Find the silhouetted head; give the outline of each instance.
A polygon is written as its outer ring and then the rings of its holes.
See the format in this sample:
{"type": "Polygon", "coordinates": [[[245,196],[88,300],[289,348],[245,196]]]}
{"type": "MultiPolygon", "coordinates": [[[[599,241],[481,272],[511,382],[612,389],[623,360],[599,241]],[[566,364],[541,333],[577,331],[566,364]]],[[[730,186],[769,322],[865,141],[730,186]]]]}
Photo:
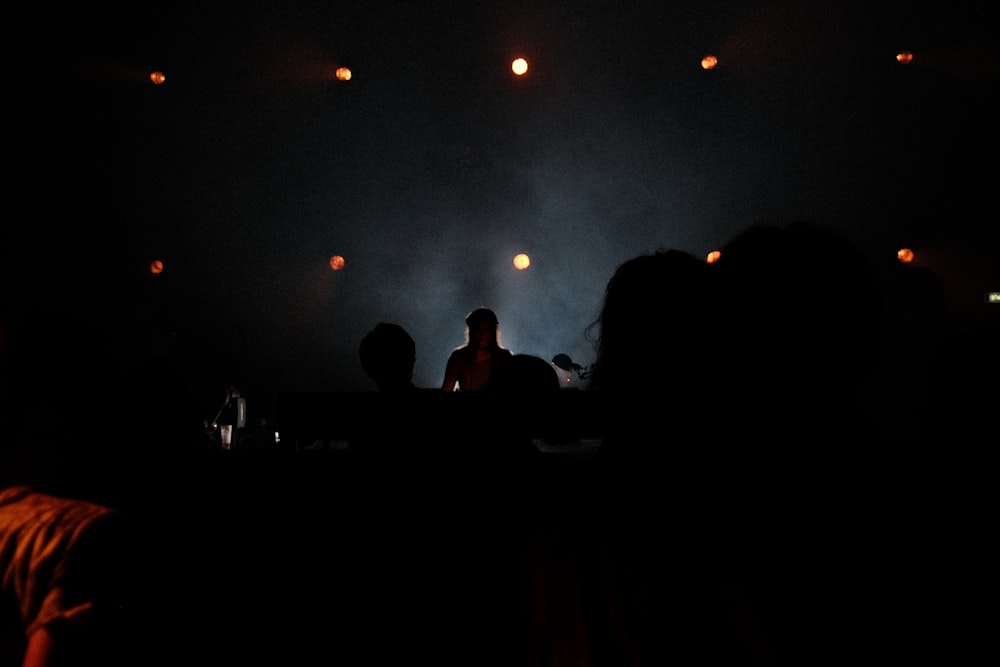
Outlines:
{"type": "Polygon", "coordinates": [[[466,318],[468,344],[473,348],[479,349],[499,347],[499,329],[498,318],[492,309],[481,307],[470,312],[466,318]]]}
{"type": "Polygon", "coordinates": [[[376,384],[380,390],[389,390],[412,387],[412,377],[416,353],[414,340],[399,324],[380,322],[363,337],[359,349],[359,356],[364,371],[376,384]]]}
{"type": "Polygon", "coordinates": [[[498,326],[498,319],[493,310],[485,307],[480,307],[470,312],[466,318],[466,324],[470,327],[475,327],[482,323],[494,326],[498,326]]]}
{"type": "Polygon", "coordinates": [[[743,348],[751,359],[787,360],[789,366],[801,369],[808,363],[831,374],[853,373],[876,362],[881,338],[882,308],[880,289],[866,258],[853,243],[839,232],[809,222],[795,222],[784,226],[761,224],[748,228],[722,247],[719,260],[712,265],[726,289],[721,305],[726,308],[727,324],[732,332],[728,343],[743,348]]]}
{"type": "Polygon", "coordinates": [[[677,250],[662,250],[629,259],[618,267],[607,284],[600,315],[590,328],[596,328],[596,356],[589,387],[611,392],[647,392],[683,387],[706,369],[712,309],[711,293],[707,264],[689,253],[677,250]]]}
{"type": "Polygon", "coordinates": [[[796,222],[783,226],[760,223],[743,231],[720,249],[720,258],[711,266],[722,288],[719,304],[725,336],[719,350],[725,354],[725,388],[731,400],[728,408],[745,412],[751,421],[765,417],[777,425],[776,413],[816,429],[828,429],[828,416],[845,410],[859,390],[862,378],[873,371],[878,362],[882,337],[882,293],[865,256],[847,237],[830,229],[808,222],[796,222]]]}
{"type": "Polygon", "coordinates": [[[491,431],[483,435],[481,441],[485,443],[493,442],[509,454],[538,454],[539,450],[533,442],[530,431],[520,431],[515,426],[519,424],[527,428],[535,427],[548,417],[549,401],[545,398],[559,396],[561,389],[559,377],[552,365],[541,357],[528,354],[516,354],[494,368],[485,389],[493,397],[492,406],[493,414],[511,415],[512,419],[502,419],[491,427],[491,431]]]}
{"type": "Polygon", "coordinates": [[[487,390],[512,394],[533,394],[555,392],[561,390],[561,384],[557,373],[551,364],[538,356],[526,354],[515,354],[506,362],[496,367],[491,376],[487,386],[487,390]]]}

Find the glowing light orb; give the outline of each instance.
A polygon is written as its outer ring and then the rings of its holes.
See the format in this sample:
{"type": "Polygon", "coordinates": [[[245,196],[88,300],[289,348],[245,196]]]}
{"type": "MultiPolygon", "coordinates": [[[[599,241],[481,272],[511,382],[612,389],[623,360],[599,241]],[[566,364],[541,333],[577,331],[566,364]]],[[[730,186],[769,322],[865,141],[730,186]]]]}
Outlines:
{"type": "Polygon", "coordinates": [[[897,257],[901,263],[909,263],[913,261],[914,257],[913,251],[909,248],[902,248],[897,251],[897,257]]]}
{"type": "Polygon", "coordinates": [[[527,61],[523,58],[519,57],[512,61],[511,68],[512,72],[516,75],[521,76],[525,74],[528,70],[528,66],[527,61]]]}
{"type": "Polygon", "coordinates": [[[908,51],[902,51],[896,55],[896,60],[900,63],[904,64],[908,64],[913,61],[913,56],[912,52],[908,51]]]}
{"type": "Polygon", "coordinates": [[[163,272],[164,266],[162,261],[158,260],[152,260],[149,266],[151,274],[159,274],[163,272]]]}
{"type": "Polygon", "coordinates": [[[706,257],[706,262],[710,264],[716,262],[721,256],[721,251],[715,250],[708,253],[706,257]]]}
{"type": "Polygon", "coordinates": [[[706,55],[701,61],[701,65],[703,69],[707,70],[711,70],[718,64],[718,60],[716,56],[712,55],[706,55]]]}
{"type": "Polygon", "coordinates": [[[337,271],[341,270],[345,264],[345,259],[339,255],[335,255],[330,258],[329,263],[332,270],[337,271]]]}
{"type": "Polygon", "coordinates": [[[352,73],[350,69],[346,67],[340,67],[336,69],[335,75],[338,80],[345,81],[350,80],[352,76],[352,73]]]}
{"type": "Polygon", "coordinates": [[[527,254],[521,253],[516,255],[513,259],[513,266],[518,270],[523,270],[529,267],[530,263],[530,259],[527,254]]]}
{"type": "Polygon", "coordinates": [[[164,83],[165,79],[165,75],[160,71],[154,71],[148,76],[153,84],[158,85],[164,83]]]}

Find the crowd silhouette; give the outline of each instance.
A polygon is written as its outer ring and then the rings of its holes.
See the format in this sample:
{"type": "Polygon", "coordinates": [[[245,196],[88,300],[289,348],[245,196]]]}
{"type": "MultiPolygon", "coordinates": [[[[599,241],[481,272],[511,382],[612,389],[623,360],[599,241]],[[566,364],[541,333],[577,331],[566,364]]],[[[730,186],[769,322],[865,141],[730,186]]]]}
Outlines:
{"type": "MultiPolygon", "coordinates": [[[[352,426],[348,457],[250,457],[247,451],[218,452],[206,438],[206,411],[167,354],[145,355],[106,390],[88,392],[105,367],[107,342],[95,331],[68,346],[56,315],[5,300],[0,319],[0,379],[4,458],[0,486],[0,572],[27,572],[18,538],[44,525],[14,505],[21,497],[84,517],[122,514],[148,526],[103,544],[105,566],[140,547],[156,553],[149,567],[174,572],[146,590],[138,606],[148,612],[171,587],[209,606],[183,609],[201,628],[184,639],[213,642],[211,654],[234,657],[285,646],[291,636],[307,637],[283,657],[301,665],[308,654],[394,659],[421,654],[449,664],[624,666],[683,664],[787,665],[857,663],[860,655],[946,655],[956,626],[903,608],[908,595],[898,577],[880,581],[876,573],[914,544],[917,519],[897,520],[892,536],[881,536],[869,517],[885,510],[880,494],[898,464],[892,430],[872,403],[880,372],[907,350],[933,349],[933,365],[908,411],[920,417],[908,442],[937,447],[953,432],[969,436],[973,428],[951,422],[990,403],[949,360],[974,358],[991,344],[952,329],[935,280],[906,286],[918,308],[904,307],[851,240],[815,223],[754,224],[728,240],[713,263],[679,249],[660,249],[626,259],[611,275],[588,333],[596,355],[584,389],[565,393],[551,362],[500,346],[497,313],[484,305],[467,314],[467,342],[451,353],[441,386],[419,388],[412,382],[417,343],[401,324],[379,321],[359,342],[358,361],[373,384],[369,413],[333,415],[352,426]],[[553,400],[575,395],[591,398],[602,436],[596,457],[542,457],[533,425],[553,400]],[[115,427],[92,443],[95,410],[116,414],[115,427]],[[53,377],[66,378],[76,402],[57,402],[53,377]],[[175,543],[158,533],[157,525],[186,532],[175,543]],[[133,471],[116,476],[108,461],[131,462],[133,471]],[[150,460],[166,481],[149,486],[150,460]],[[909,333],[902,351],[892,346],[902,329],[909,333]],[[204,456],[153,459],[166,451],[204,456]],[[900,310],[920,329],[900,327],[900,310]],[[252,581],[260,596],[247,595],[243,582],[252,581]],[[203,564],[225,558],[227,570],[203,564]],[[211,631],[215,613],[229,616],[211,631]],[[337,511],[336,529],[322,526],[337,511]],[[378,644],[396,633],[399,644],[378,644]],[[425,604],[440,603],[432,618],[425,604]],[[185,545],[202,550],[194,560],[185,545]]],[[[4,576],[0,609],[5,664],[20,665],[37,627],[47,626],[37,600],[19,597],[25,587],[4,576]]],[[[104,567],[84,582],[97,585],[95,595],[121,594],[104,567]]],[[[161,610],[155,618],[170,633],[185,623],[161,610]]],[[[146,626],[137,635],[156,644],[159,630],[146,626]]],[[[937,589],[935,602],[955,600],[937,589]]]]}

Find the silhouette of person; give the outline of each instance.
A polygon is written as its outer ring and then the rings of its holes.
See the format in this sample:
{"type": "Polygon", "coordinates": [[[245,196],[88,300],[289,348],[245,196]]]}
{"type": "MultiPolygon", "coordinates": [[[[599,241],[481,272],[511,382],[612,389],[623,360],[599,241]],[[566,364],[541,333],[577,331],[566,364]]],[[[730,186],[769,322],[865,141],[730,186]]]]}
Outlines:
{"type": "Polygon", "coordinates": [[[394,323],[380,322],[362,338],[359,348],[359,356],[363,370],[375,383],[378,390],[385,392],[407,391],[417,388],[411,380],[416,359],[416,347],[413,339],[402,326],[394,323]]]}
{"type": "Polygon", "coordinates": [[[414,431],[436,430],[436,416],[441,408],[436,400],[443,398],[442,393],[437,387],[417,387],[412,380],[416,357],[415,341],[401,325],[389,322],[379,322],[363,336],[359,346],[359,357],[363,370],[375,384],[377,392],[362,392],[361,399],[370,400],[369,407],[360,412],[366,416],[360,432],[351,435],[348,439],[351,450],[364,456],[374,456],[384,463],[391,460],[406,461],[409,466],[419,457],[440,455],[449,450],[445,443],[461,440],[456,436],[450,439],[439,433],[429,446],[414,446],[412,435],[414,431]]]}
{"type": "Polygon", "coordinates": [[[500,365],[509,360],[512,355],[511,351],[501,346],[499,339],[499,321],[494,311],[484,306],[470,312],[466,318],[466,343],[452,351],[447,361],[442,388],[446,392],[459,391],[477,391],[485,388],[494,370],[500,365]]]}
{"type": "Polygon", "coordinates": [[[579,509],[587,521],[571,519],[540,535],[529,593],[552,620],[535,620],[536,640],[574,664],[608,665],[697,664],[766,664],[766,649],[758,650],[754,615],[742,610],[741,582],[728,561],[725,513],[714,511],[713,485],[705,483],[694,447],[712,424],[704,420],[713,414],[711,395],[715,361],[715,278],[706,261],[677,249],[662,249],[630,258],[618,266],[606,285],[600,312],[587,331],[597,352],[585,392],[601,398],[596,404],[604,413],[602,442],[579,509]]]}
{"type": "Polygon", "coordinates": [[[492,441],[502,449],[533,454],[541,453],[534,441],[542,438],[545,432],[542,428],[549,416],[546,411],[553,407],[548,400],[559,395],[561,387],[558,375],[551,364],[539,356],[527,354],[513,354],[509,360],[495,368],[484,389],[493,401],[492,409],[494,414],[507,415],[508,419],[499,420],[494,431],[483,435],[483,440],[492,441]]]}
{"type": "Polygon", "coordinates": [[[713,338],[716,334],[712,276],[707,263],[687,252],[674,249],[636,256],[622,263],[607,282],[599,316],[588,328],[587,334],[595,344],[595,359],[586,389],[600,393],[605,410],[606,430],[600,449],[600,456],[652,456],[660,453],[655,441],[668,429],[674,437],[686,438],[708,426],[704,422],[709,405],[716,355],[713,338]],[[657,431],[650,433],[650,425],[655,425],[657,431]]]}
{"type": "Polygon", "coordinates": [[[542,395],[550,394],[561,389],[559,378],[552,365],[540,357],[528,354],[512,354],[509,361],[497,367],[490,377],[486,385],[487,389],[505,396],[542,395]]]}
{"type": "MultiPolygon", "coordinates": [[[[864,485],[851,477],[862,453],[853,443],[870,443],[879,430],[863,405],[863,387],[879,366],[883,337],[883,292],[865,254],[849,237],[836,230],[804,219],[782,224],[761,222],[742,230],[720,248],[720,257],[710,266],[717,289],[719,371],[713,392],[718,410],[711,426],[717,440],[734,444],[725,450],[730,472],[720,471],[734,486],[726,495],[738,494],[747,502],[731,503],[740,539],[765,548],[743,551],[739,564],[749,573],[747,590],[770,641],[789,663],[842,664],[869,647],[858,640],[866,611],[862,603],[870,585],[849,560],[833,549],[810,549],[810,545],[841,543],[849,551],[871,507],[860,501],[864,485]],[[831,522],[827,502],[844,485],[854,485],[858,495],[838,498],[837,518],[831,522]],[[751,486],[772,489],[768,494],[741,493],[751,486]]],[[[877,466],[876,448],[864,454],[866,465],[877,466]]]]}
{"type": "Polygon", "coordinates": [[[720,248],[720,258],[710,266],[719,288],[718,310],[724,321],[717,323],[721,335],[717,348],[722,370],[714,389],[722,410],[714,428],[743,439],[756,432],[771,439],[796,440],[804,436],[831,442],[857,438],[859,433],[873,433],[874,424],[865,416],[861,403],[863,385],[879,364],[883,333],[883,294],[867,259],[849,238],[829,228],[805,220],[782,225],[761,222],[744,230],[720,248]]]}

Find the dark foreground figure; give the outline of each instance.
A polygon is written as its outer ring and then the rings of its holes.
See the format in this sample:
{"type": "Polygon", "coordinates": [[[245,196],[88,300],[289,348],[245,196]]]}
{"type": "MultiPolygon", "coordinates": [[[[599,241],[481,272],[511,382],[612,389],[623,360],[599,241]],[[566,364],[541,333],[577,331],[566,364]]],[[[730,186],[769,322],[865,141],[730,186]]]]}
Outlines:
{"type": "MultiPolygon", "coordinates": [[[[30,488],[112,509],[121,518],[114,542],[87,559],[116,575],[99,592],[117,602],[86,649],[114,664],[390,664],[574,666],[719,665],[967,664],[985,653],[993,628],[983,603],[996,598],[990,450],[978,441],[934,438],[914,443],[884,442],[868,431],[853,394],[871,353],[870,302],[853,300],[850,280],[823,281],[855,266],[837,243],[813,250],[814,265],[787,251],[819,238],[808,228],[761,230],[723,250],[723,259],[712,268],[679,253],[627,263],[619,277],[645,277],[609,283],[600,352],[591,391],[522,394],[490,391],[374,392],[364,396],[287,397],[301,410],[279,415],[283,441],[365,437],[368,450],[209,449],[191,419],[157,430],[146,412],[109,431],[82,406],[66,413],[57,402],[35,400],[49,384],[23,356],[4,377],[4,425],[9,427],[0,460],[2,490],[30,488]],[[502,456],[495,446],[525,437],[601,438],[597,456],[502,456]],[[637,343],[668,339],[676,355],[650,357],[637,343]],[[825,283],[824,300],[787,308],[825,283]],[[823,320],[843,307],[850,316],[830,324],[823,320]],[[631,363],[663,363],[652,375],[631,363]],[[720,294],[728,298],[725,309],[709,307],[720,294]],[[137,447],[136,431],[150,436],[137,447]]],[[[1,602],[2,636],[23,639],[25,629],[12,594],[1,602]]],[[[5,549],[0,572],[19,561],[5,549]]],[[[82,375],[71,386],[89,386],[82,375]]]]}

